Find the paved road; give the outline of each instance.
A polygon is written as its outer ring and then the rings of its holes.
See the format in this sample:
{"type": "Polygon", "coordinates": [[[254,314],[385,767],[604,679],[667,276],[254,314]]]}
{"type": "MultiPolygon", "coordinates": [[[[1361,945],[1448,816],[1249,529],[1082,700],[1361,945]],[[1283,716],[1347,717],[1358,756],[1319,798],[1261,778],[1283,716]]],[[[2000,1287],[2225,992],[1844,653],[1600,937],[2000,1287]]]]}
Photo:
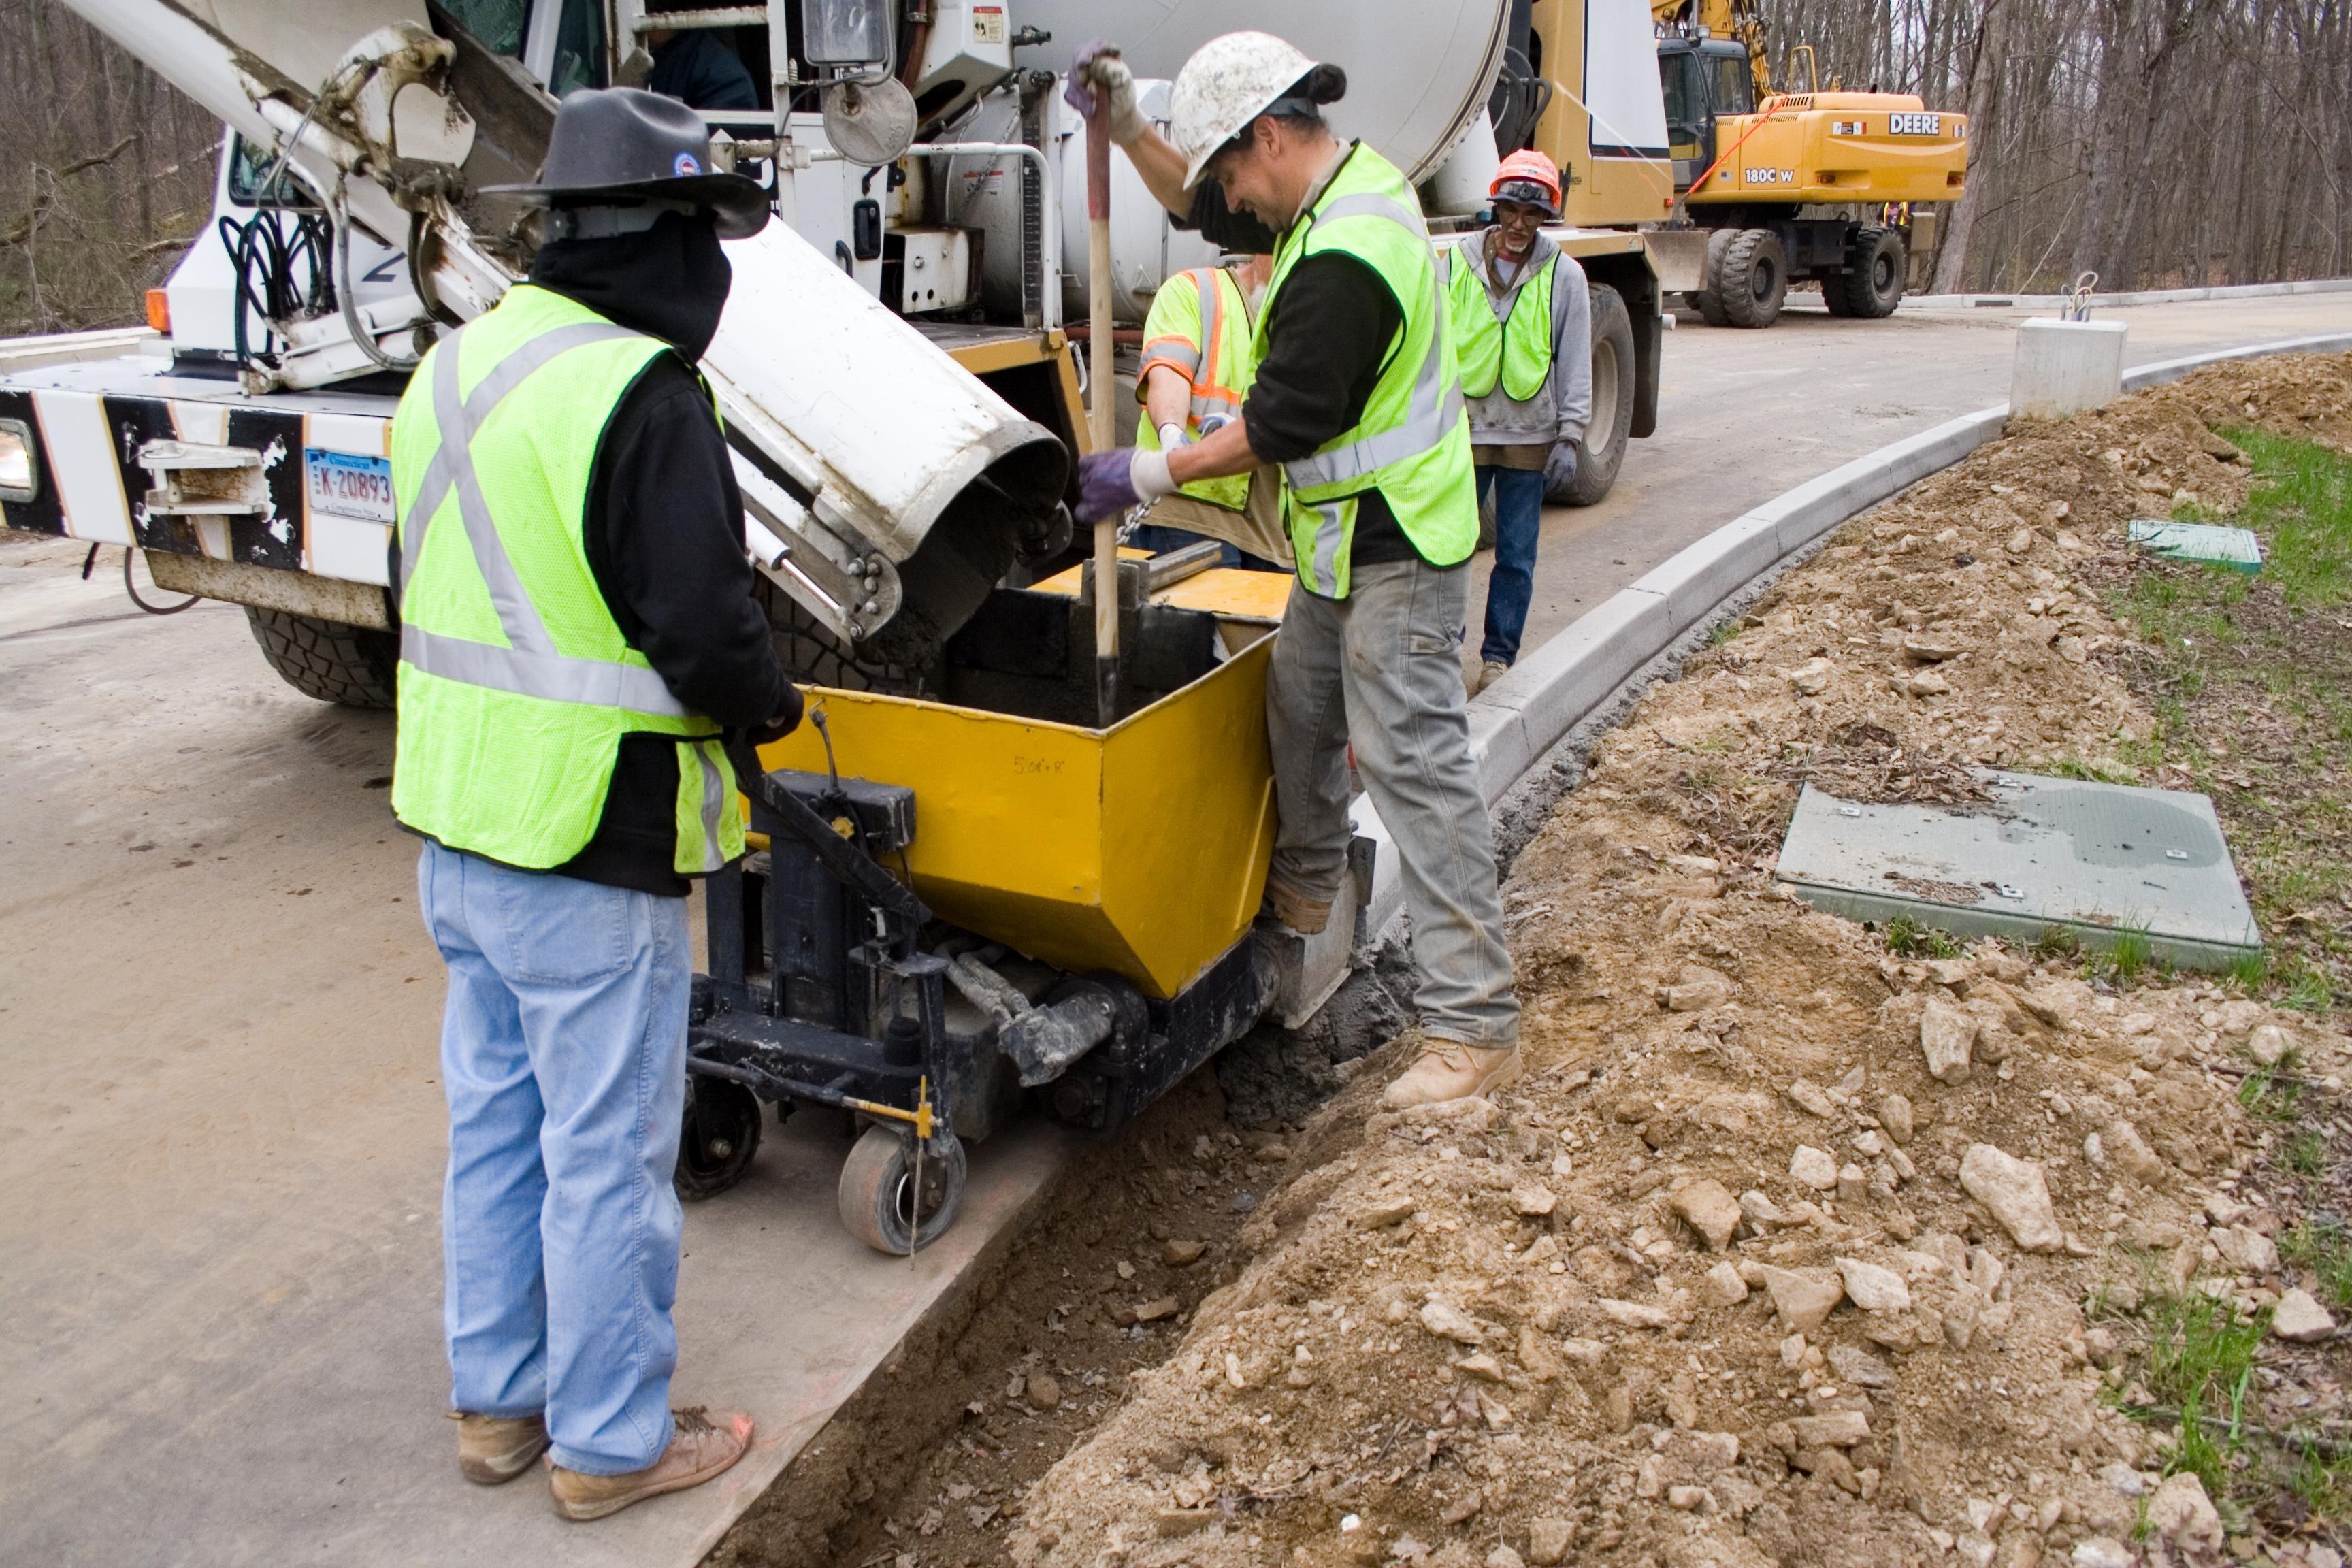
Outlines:
{"type": "MultiPolygon", "coordinates": [[[[1659,432],[1631,445],[1612,494],[1593,509],[1548,509],[1525,647],[1533,647],[1668,556],[1739,513],[1822,472],[1953,416],[2007,400],[2015,322],[2042,311],[1982,309],[1902,311],[1881,322],[1834,319],[1810,296],[1799,295],[1775,326],[1763,333],[1709,328],[1686,310],[1665,338],[1659,432]]],[[[2130,324],[2127,366],[2202,351],[2352,328],[2352,293],[2143,306],[2098,312],[2130,324]]],[[[1482,564],[1471,608],[1466,668],[1475,673],[1486,583],[1482,564]]]]}
{"type": "MultiPolygon", "coordinates": [[[[438,1347],[436,1223],[444,1128],[434,1051],[441,973],[414,912],[414,849],[387,817],[388,719],[321,707],[285,689],[263,664],[236,608],[210,604],[163,620],[130,608],[112,558],[83,583],[78,547],[0,534],[0,1563],[694,1563],[748,1486],[662,1500],[594,1530],[558,1530],[530,1482],[484,1494],[455,1478],[438,1347]]],[[[1664,434],[1635,447],[1607,506],[1550,516],[1534,630],[1541,636],[1738,510],[1871,447],[2004,395],[2008,312],[1846,323],[1800,309],[1762,335],[1685,326],[1668,339],[1664,434]]],[[[945,1244],[917,1265],[886,1263],[845,1243],[829,1202],[837,1149],[802,1135],[764,1152],[751,1184],[690,1214],[681,1298],[682,1398],[748,1399],[767,1434],[761,1472],[771,1474],[889,1347],[961,1261],[945,1244]]],[[[2352,323],[2352,296],[2156,308],[2130,312],[2136,359],[2352,323]]],[[[1055,1145],[1037,1134],[980,1152],[966,1216],[950,1241],[968,1257],[1051,1173],[1055,1145]]]]}

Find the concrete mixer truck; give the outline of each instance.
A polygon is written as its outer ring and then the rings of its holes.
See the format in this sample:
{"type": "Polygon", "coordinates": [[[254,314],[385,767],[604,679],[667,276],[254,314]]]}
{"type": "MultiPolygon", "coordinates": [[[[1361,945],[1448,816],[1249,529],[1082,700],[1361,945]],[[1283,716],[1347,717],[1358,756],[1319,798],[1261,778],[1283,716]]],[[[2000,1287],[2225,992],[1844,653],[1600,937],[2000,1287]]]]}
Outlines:
{"type": "MultiPolygon", "coordinates": [[[[63,0],[226,123],[214,214],[149,308],[152,340],[61,346],[0,357],[0,515],[8,526],[143,551],[160,586],[242,604],[272,665],[310,695],[362,707],[389,705],[395,653],[383,543],[393,516],[385,429],[405,371],[438,333],[486,310],[525,268],[537,237],[531,210],[481,190],[531,176],[558,97],[581,87],[646,80],[656,47],[689,32],[735,68],[729,106],[701,106],[726,157],[772,187],[782,223],[730,248],[738,284],[708,361],[747,500],[746,542],[804,674],[852,685],[914,680],[995,584],[1072,562],[1064,501],[1070,452],[1085,447],[1083,364],[1062,324],[1086,318],[1084,146],[1052,70],[1086,37],[1117,35],[1163,115],[1167,79],[1207,37],[1266,20],[1242,0],[1136,5],[1073,0],[796,0],[695,8],[653,0],[63,0]]],[[[1547,0],[1545,14],[1586,34],[1551,48],[1560,102],[1629,103],[1549,134],[1581,192],[1560,239],[1595,283],[1595,413],[1579,471],[1585,502],[1607,493],[1626,446],[1654,423],[1658,284],[1633,224],[1654,216],[1665,141],[1640,0],[1547,0]]],[[[1511,98],[1528,22],[1508,0],[1436,5],[1333,3],[1289,7],[1282,28],[1311,54],[1345,62],[1354,86],[1334,117],[1421,181],[1436,228],[1475,212],[1496,154],[1491,110],[1511,98]]],[[[1122,331],[1140,323],[1162,279],[1214,258],[1196,237],[1173,228],[1122,160],[1115,171],[1110,288],[1122,331]]]]}

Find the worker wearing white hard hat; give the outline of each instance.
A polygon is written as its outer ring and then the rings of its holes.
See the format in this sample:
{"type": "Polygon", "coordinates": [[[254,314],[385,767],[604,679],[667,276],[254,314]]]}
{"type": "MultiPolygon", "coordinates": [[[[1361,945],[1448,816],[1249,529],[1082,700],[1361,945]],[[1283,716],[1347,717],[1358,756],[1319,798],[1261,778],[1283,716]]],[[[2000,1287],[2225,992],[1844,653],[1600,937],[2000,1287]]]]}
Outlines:
{"type": "Polygon", "coordinates": [[[1591,306],[1583,269],[1542,232],[1541,224],[1559,217],[1562,182],[1558,168],[1540,151],[1520,150],[1505,158],[1489,188],[1493,225],[1465,237],[1441,257],[1452,327],[1468,403],[1477,492],[1495,508],[1495,552],[1486,597],[1479,689],[1497,679],[1516,662],[1531,599],[1544,500],[1570,499],[1579,447],[1591,413],[1591,306]]]}
{"type": "Polygon", "coordinates": [[[1231,251],[1270,251],[1275,266],[1254,331],[1256,367],[1238,419],[1176,452],[1103,451],[1082,459],[1081,517],[1100,518],[1185,484],[1278,464],[1297,574],[1269,670],[1267,709],[1280,820],[1267,891],[1277,918],[1302,933],[1321,931],[1348,871],[1349,753],[1398,851],[1414,946],[1422,1054],[1386,1095],[1396,1107],[1482,1094],[1517,1076],[1517,1009],[1502,929],[1490,824],[1469,748],[1459,649],[1477,525],[1468,425],[1433,253],[1411,182],[1371,147],[1338,141],[1319,111],[1345,93],[1345,74],[1264,33],[1240,32],[1210,40],[1185,65],[1173,84],[1169,137],[1142,121],[1129,69],[1110,45],[1089,45],[1074,65],[1072,96],[1085,112],[1104,114],[1149,189],[1180,221],[1231,251]]]}

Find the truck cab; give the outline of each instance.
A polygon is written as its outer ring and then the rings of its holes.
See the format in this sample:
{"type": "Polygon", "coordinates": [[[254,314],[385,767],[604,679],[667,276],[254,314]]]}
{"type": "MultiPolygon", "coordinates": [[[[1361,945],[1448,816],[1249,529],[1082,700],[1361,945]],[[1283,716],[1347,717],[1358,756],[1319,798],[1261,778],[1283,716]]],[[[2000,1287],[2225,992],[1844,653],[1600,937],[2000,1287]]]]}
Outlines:
{"type": "Polygon", "coordinates": [[[1747,47],[1734,37],[1671,37],[1659,41],[1658,63],[1675,191],[1685,192],[1718,154],[1717,121],[1722,116],[1754,114],[1757,103],[1753,73],[1747,47]]]}

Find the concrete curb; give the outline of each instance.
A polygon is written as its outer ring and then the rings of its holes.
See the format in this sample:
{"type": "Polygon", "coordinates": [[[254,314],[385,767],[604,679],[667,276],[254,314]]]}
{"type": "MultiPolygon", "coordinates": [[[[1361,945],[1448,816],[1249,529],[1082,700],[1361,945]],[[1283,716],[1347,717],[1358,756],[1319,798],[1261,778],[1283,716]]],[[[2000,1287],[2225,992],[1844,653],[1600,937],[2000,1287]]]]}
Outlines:
{"type": "MultiPolygon", "coordinates": [[[[2352,290],[2352,279],[2328,279],[2260,284],[2093,294],[2092,308],[2118,307],[2328,293],[2352,290]]],[[[2053,308],[2070,301],[2072,295],[2051,293],[1969,293],[1906,297],[1904,308],[1931,310],[1952,310],[1979,308],[2053,308]]]]}
{"type": "MultiPolygon", "coordinates": [[[[1470,744],[1486,801],[1493,808],[1576,726],[1608,702],[1622,685],[1730,598],[1860,512],[1956,462],[2001,434],[2009,412],[2005,404],[1968,414],[1859,458],[1771,499],[1691,544],[1589,612],[1531,653],[1468,705],[1470,744]]],[[[2329,333],[2266,342],[2152,363],[2125,373],[2126,393],[2172,382],[2210,363],[2295,353],[2352,352],[2352,333],[2329,333]]],[[[1377,939],[1402,911],[1402,884],[1392,841],[1367,795],[1352,808],[1356,831],[1379,847],[1364,929],[1377,939]]]]}

